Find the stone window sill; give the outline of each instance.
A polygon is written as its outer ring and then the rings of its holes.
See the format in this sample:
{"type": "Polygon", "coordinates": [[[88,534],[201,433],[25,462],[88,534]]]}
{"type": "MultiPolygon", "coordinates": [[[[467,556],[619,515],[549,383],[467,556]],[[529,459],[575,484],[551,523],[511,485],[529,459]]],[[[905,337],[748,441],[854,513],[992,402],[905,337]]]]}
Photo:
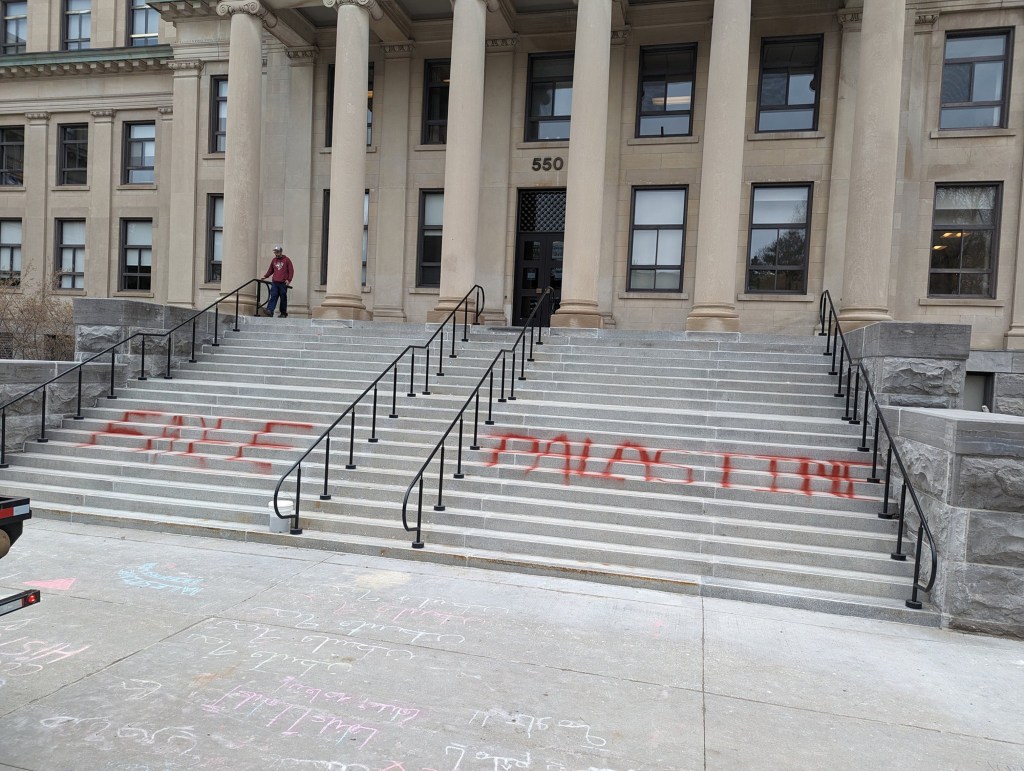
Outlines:
{"type": "Polygon", "coordinates": [[[90,188],[89,185],[55,185],[50,188],[50,192],[89,192],[90,188]]]}
{"type": "Polygon", "coordinates": [[[413,146],[413,151],[418,152],[445,152],[447,149],[447,145],[434,143],[435,144],[418,144],[413,146]]]}
{"type": "Polygon", "coordinates": [[[924,306],[981,307],[993,307],[998,308],[1005,307],[1006,303],[1002,300],[986,298],[919,298],[919,305],[924,306]]]}
{"type": "Polygon", "coordinates": [[[824,131],[782,131],[780,132],[752,132],[747,134],[746,141],[787,140],[812,140],[823,139],[827,136],[824,131]]]}
{"type": "Polygon", "coordinates": [[[439,295],[439,287],[414,287],[408,289],[408,293],[414,295],[439,295]]]}
{"type": "Polygon", "coordinates": [[[689,293],[671,292],[664,292],[652,291],[648,292],[640,291],[626,291],[618,293],[617,298],[621,300],[669,300],[674,301],[689,300],[689,293]]]}
{"type": "Polygon", "coordinates": [[[118,184],[115,189],[119,191],[154,191],[158,189],[155,183],[138,183],[134,184],[118,184]]]}
{"type": "Polygon", "coordinates": [[[86,289],[65,289],[57,288],[53,290],[55,294],[66,296],[86,296],[86,289]]]}
{"type": "Polygon", "coordinates": [[[812,303],[817,302],[819,298],[811,296],[795,294],[753,294],[739,293],[736,297],[737,301],[746,302],[750,301],[759,302],[783,302],[812,303]]]}
{"type": "Polygon", "coordinates": [[[114,292],[114,296],[120,298],[147,298],[151,299],[155,297],[155,293],[149,292],[123,291],[114,292]]]}
{"type": "Polygon", "coordinates": [[[206,153],[202,155],[202,159],[207,161],[212,160],[224,161],[225,157],[225,153],[221,152],[219,153],[206,153]]]}
{"type": "Polygon", "coordinates": [[[1014,129],[992,128],[981,128],[979,129],[938,129],[930,132],[930,139],[965,138],[998,137],[1015,137],[1017,133],[1014,129]]]}
{"type": "Polygon", "coordinates": [[[688,136],[644,137],[631,137],[626,140],[627,146],[659,145],[676,144],[695,144],[700,142],[700,137],[695,135],[688,136]]]}
{"type": "Polygon", "coordinates": [[[26,188],[22,185],[0,185],[0,192],[25,192],[26,188]]]}
{"type": "Polygon", "coordinates": [[[569,140],[542,140],[540,141],[522,141],[516,142],[515,147],[518,150],[531,150],[554,149],[569,149],[569,140]]]}
{"type": "MultiPolygon", "coordinates": [[[[324,147],[319,150],[320,155],[332,155],[332,147],[324,147]]],[[[377,153],[377,145],[370,145],[366,147],[366,153],[377,153]]]]}

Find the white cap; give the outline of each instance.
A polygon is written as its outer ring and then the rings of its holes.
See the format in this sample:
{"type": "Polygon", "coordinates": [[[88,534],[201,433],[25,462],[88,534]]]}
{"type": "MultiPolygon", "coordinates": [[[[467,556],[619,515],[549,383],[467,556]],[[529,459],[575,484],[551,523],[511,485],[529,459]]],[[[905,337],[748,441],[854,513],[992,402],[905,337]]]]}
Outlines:
{"type": "Polygon", "coordinates": [[[278,251],[282,251],[282,246],[280,245],[276,245],[273,247],[273,251],[278,252],[278,251]]]}

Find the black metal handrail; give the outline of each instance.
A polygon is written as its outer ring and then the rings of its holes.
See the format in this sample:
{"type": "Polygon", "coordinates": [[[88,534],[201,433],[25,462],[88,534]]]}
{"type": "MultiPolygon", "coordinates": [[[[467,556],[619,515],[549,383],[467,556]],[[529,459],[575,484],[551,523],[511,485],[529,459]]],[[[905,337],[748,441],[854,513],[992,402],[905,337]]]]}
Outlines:
{"type": "Polygon", "coordinates": [[[162,332],[137,332],[109,346],[103,350],[69,367],[52,378],[0,406],[0,469],[9,467],[6,461],[6,433],[7,409],[16,403],[42,390],[41,403],[41,423],[40,434],[36,441],[40,443],[48,442],[46,435],[47,387],[72,372],[78,372],[76,408],[73,420],[82,420],[82,373],[84,366],[109,353],[110,357],[110,371],[109,390],[106,398],[112,400],[117,398],[115,394],[115,376],[116,356],[119,348],[138,338],[142,339],[139,381],[147,381],[145,365],[145,347],[147,337],[167,337],[167,361],[164,379],[172,379],[170,372],[173,346],[171,336],[174,332],[191,323],[191,349],[189,363],[195,363],[196,335],[196,320],[210,310],[214,309],[214,338],[212,346],[219,347],[219,304],[234,298],[235,310],[233,331],[238,332],[239,305],[241,292],[251,284],[256,283],[256,309],[261,306],[260,295],[261,279],[251,279],[170,329],[162,332]]]}
{"type": "Polygon", "coordinates": [[[379,440],[376,434],[378,395],[378,384],[390,374],[392,375],[392,394],[390,419],[398,419],[397,400],[399,370],[402,360],[409,354],[409,389],[405,396],[415,398],[416,350],[425,351],[422,395],[430,395],[429,384],[432,343],[439,338],[437,377],[444,377],[443,364],[445,345],[445,328],[451,321],[451,346],[448,358],[457,358],[455,343],[459,312],[462,312],[462,342],[468,342],[470,305],[473,304],[474,324],[478,323],[485,304],[485,294],[481,285],[474,285],[444,319],[426,342],[407,346],[319,436],[279,479],[274,490],[273,505],[276,516],[281,519],[292,519],[290,534],[302,534],[299,524],[302,478],[302,464],[321,443],[325,443],[323,491],[319,500],[330,500],[329,486],[330,478],[331,433],[346,417],[350,418],[348,470],[356,469],[354,454],[357,407],[369,393],[373,392],[370,436],[367,441],[374,444],[379,440]],[[280,512],[279,499],[283,485],[294,472],[296,479],[293,513],[285,515],[280,512]]]}
{"type": "Polygon", "coordinates": [[[896,551],[891,553],[891,559],[905,561],[908,555],[903,552],[903,542],[906,525],[906,501],[908,493],[917,512],[920,525],[917,529],[913,586],[911,598],[905,601],[908,608],[917,609],[923,607],[917,592],[929,592],[933,586],[937,575],[938,557],[933,537],[922,507],[881,409],[862,360],[854,364],[830,294],[827,290],[822,293],[819,306],[820,336],[827,336],[825,355],[831,357],[830,375],[837,376],[836,398],[846,397],[845,413],[842,419],[853,425],[862,425],[861,442],[857,449],[863,452],[872,452],[872,472],[867,482],[880,483],[878,464],[880,430],[884,432],[887,448],[882,511],[877,516],[886,519],[899,518],[896,551]],[[898,467],[902,485],[898,513],[889,512],[889,503],[893,458],[898,467]],[[930,555],[929,578],[923,586],[920,582],[923,542],[926,536],[930,555]],[[874,426],[871,447],[868,446],[869,409],[874,407],[874,426]],[[861,386],[864,390],[863,409],[859,414],[861,386]],[[844,387],[844,361],[845,365],[845,392],[844,387]],[[838,352],[838,368],[836,362],[838,352]]]}
{"type": "Polygon", "coordinates": [[[489,382],[486,425],[493,425],[494,373],[497,363],[501,360],[501,375],[499,403],[516,400],[515,391],[517,350],[521,345],[522,351],[519,360],[520,373],[518,379],[525,380],[525,365],[527,361],[533,362],[534,345],[543,345],[542,334],[544,326],[549,326],[552,310],[552,294],[550,286],[544,291],[540,301],[535,305],[512,346],[499,350],[478,383],[410,482],[404,496],[402,506],[402,523],[407,532],[415,531],[416,535],[411,547],[421,550],[424,546],[422,536],[423,478],[430,464],[439,453],[437,500],[433,510],[440,512],[446,510],[443,501],[445,454],[445,444],[455,426],[459,426],[456,468],[453,479],[464,479],[462,466],[465,414],[471,403],[475,403],[473,425],[473,440],[469,450],[480,450],[478,433],[480,410],[480,393],[485,381],[489,382]],[[417,483],[419,488],[415,528],[411,527],[408,520],[409,497],[417,483]],[[511,355],[511,371],[509,396],[505,396],[506,360],[511,355]],[[529,356],[527,356],[526,332],[529,331],[529,356]]]}

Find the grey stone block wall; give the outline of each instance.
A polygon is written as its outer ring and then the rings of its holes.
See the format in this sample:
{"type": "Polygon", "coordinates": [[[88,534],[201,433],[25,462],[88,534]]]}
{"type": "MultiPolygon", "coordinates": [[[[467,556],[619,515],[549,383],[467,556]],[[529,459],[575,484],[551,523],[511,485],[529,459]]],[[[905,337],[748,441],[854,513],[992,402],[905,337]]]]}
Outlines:
{"type": "Polygon", "coordinates": [[[934,537],[939,557],[937,579],[930,598],[943,614],[944,623],[955,628],[1024,638],[1024,417],[955,410],[903,409],[887,410],[900,451],[934,537]]]}

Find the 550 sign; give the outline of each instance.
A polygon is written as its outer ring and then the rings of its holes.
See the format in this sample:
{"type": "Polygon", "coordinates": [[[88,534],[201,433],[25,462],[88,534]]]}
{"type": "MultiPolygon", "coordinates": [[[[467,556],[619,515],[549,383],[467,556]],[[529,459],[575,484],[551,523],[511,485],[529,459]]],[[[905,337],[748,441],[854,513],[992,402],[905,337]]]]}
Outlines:
{"type": "Polygon", "coordinates": [[[551,171],[549,170],[561,171],[564,167],[565,163],[563,157],[534,157],[532,161],[532,169],[535,171],[551,171]]]}

